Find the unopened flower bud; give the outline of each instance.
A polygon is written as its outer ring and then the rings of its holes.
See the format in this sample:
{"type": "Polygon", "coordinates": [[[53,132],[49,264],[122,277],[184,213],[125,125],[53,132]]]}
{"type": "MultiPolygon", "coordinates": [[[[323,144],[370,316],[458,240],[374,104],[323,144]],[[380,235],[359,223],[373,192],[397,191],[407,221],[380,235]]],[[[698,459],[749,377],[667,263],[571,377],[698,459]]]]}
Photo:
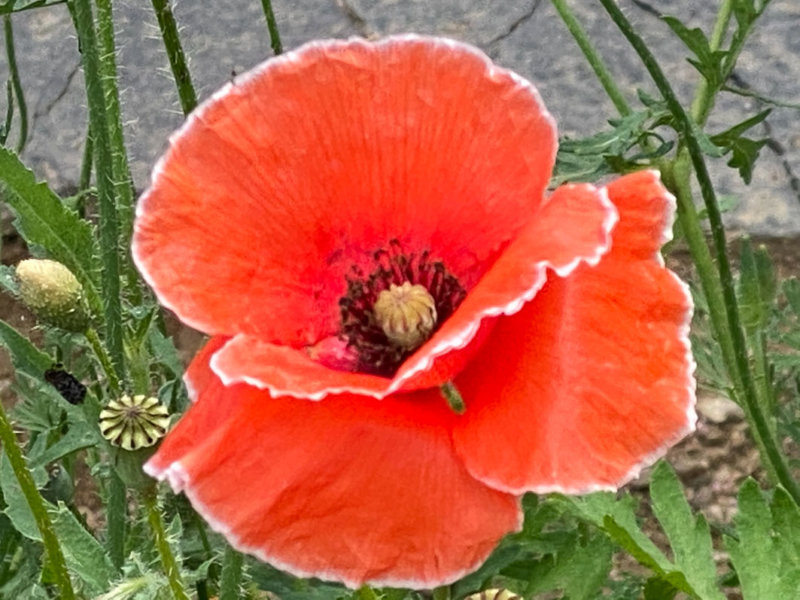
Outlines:
{"type": "Polygon", "coordinates": [[[152,446],[165,435],[169,426],[169,414],[167,408],[156,398],[143,395],[136,395],[132,397],[125,395],[119,399],[110,401],[106,407],[101,411],[99,420],[101,433],[111,444],[129,451],[133,451],[152,446]]]}
{"type": "Polygon", "coordinates": [[[16,274],[19,281],[19,294],[23,302],[44,322],[72,332],[83,332],[89,323],[84,304],[83,288],[72,272],[64,265],[56,261],[45,259],[27,259],[19,262],[16,268],[16,274]]]}

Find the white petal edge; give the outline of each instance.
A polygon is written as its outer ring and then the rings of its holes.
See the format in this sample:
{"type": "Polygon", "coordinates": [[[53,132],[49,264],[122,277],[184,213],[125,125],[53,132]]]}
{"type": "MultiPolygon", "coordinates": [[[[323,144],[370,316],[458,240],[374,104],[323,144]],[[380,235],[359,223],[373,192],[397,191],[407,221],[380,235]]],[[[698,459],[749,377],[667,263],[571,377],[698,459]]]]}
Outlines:
{"type": "MultiPolygon", "coordinates": [[[[684,347],[687,367],[685,374],[686,390],[688,399],[685,415],[685,424],[657,448],[631,467],[618,481],[606,484],[588,483],[576,486],[550,485],[542,485],[522,486],[518,488],[505,485],[501,482],[469,472],[473,477],[496,490],[516,495],[532,492],[537,494],[560,493],[570,495],[581,495],[604,491],[614,492],[640,475],[643,470],[665,456],[669,449],[696,429],[697,422],[696,403],[696,380],[694,376],[696,365],[691,345],[690,332],[694,309],[694,303],[689,286],[672,271],[667,269],[669,273],[682,289],[687,303],[687,310],[683,322],[679,327],[679,338],[684,347]]],[[[660,173],[655,170],[648,170],[662,189],[667,203],[665,224],[660,238],[661,246],[673,239],[672,232],[676,214],[677,200],[661,183],[660,173]]],[[[664,261],[659,249],[654,252],[653,259],[664,268],[664,261]]]]}
{"type": "MultiPolygon", "coordinates": [[[[423,580],[386,578],[365,581],[349,580],[340,576],[335,571],[319,572],[306,571],[267,553],[261,549],[243,543],[227,524],[217,519],[212,512],[195,494],[191,485],[191,479],[179,461],[174,462],[164,469],[156,469],[149,460],[143,468],[146,473],[159,481],[167,481],[175,494],[182,492],[187,496],[195,510],[199,513],[214,531],[224,536],[233,548],[241,552],[249,554],[268,564],[299,578],[318,578],[323,580],[340,582],[352,590],[366,584],[378,587],[404,588],[417,590],[428,589],[450,584],[477,570],[487,559],[491,551],[474,563],[442,580],[428,581],[423,580]]],[[[515,533],[521,531],[524,519],[524,513],[518,498],[517,507],[517,522],[515,528],[507,533],[515,533]]]]}
{"type": "Polygon", "coordinates": [[[313,393],[304,393],[278,386],[244,374],[231,374],[225,371],[218,357],[225,347],[242,336],[236,336],[212,356],[210,364],[212,370],[226,386],[243,383],[268,391],[275,396],[286,396],[309,400],[318,401],[331,394],[352,393],[382,399],[400,390],[416,376],[427,371],[432,367],[434,360],[452,351],[462,349],[474,339],[484,319],[501,316],[510,316],[521,310],[523,306],[532,300],[545,284],[550,270],[560,278],[568,277],[581,263],[595,267],[611,247],[613,229],[619,221],[618,211],[609,198],[606,189],[592,187],[606,213],[601,225],[603,239],[591,255],[576,257],[568,263],[558,266],[548,261],[539,261],[530,266],[532,280],[528,287],[512,300],[505,303],[486,307],[474,315],[473,319],[453,335],[438,341],[434,347],[423,346],[417,354],[407,359],[396,376],[392,380],[386,379],[385,387],[369,389],[357,386],[345,385],[337,387],[324,387],[313,393]]]}
{"type": "MultiPolygon", "coordinates": [[[[220,100],[234,91],[241,92],[242,87],[272,68],[288,63],[299,62],[299,56],[307,51],[315,49],[323,50],[335,47],[355,44],[370,47],[409,42],[424,42],[467,53],[481,60],[485,66],[488,78],[509,77],[532,96],[541,114],[541,118],[550,124],[553,131],[557,131],[555,119],[545,106],[540,94],[533,84],[513,71],[497,65],[481,50],[469,44],[448,38],[413,34],[401,34],[386,37],[374,43],[355,36],[345,39],[315,40],[304,44],[293,50],[264,61],[226,84],[192,111],[180,128],[170,135],[167,150],[156,163],[151,175],[151,184],[138,200],[135,213],[137,220],[145,213],[153,185],[162,174],[167,160],[171,157],[175,143],[204,118],[209,109],[220,100]]],[[[186,314],[165,296],[163,289],[148,270],[134,234],[131,250],[133,261],[145,281],[154,292],[162,305],[176,314],[182,322],[197,330],[210,334],[223,333],[237,333],[216,331],[212,324],[204,320],[202,316],[186,314]]],[[[554,161],[558,143],[555,135],[552,155],[554,161]]]]}

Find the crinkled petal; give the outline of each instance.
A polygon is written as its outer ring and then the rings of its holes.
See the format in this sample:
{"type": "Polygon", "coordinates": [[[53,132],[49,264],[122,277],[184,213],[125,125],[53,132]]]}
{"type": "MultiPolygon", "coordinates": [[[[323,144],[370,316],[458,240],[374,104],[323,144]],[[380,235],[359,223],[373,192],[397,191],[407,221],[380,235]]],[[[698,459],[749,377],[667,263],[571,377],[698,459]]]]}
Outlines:
{"type": "Polygon", "coordinates": [[[161,300],[188,324],[209,333],[253,335],[283,345],[306,346],[334,334],[339,324],[338,299],[346,292],[346,276],[353,266],[371,267],[373,253],[395,239],[411,252],[429,251],[465,282],[473,282],[540,204],[554,160],[556,140],[554,124],[532,85],[510,72],[495,66],[475,48],[449,40],[400,35],[375,43],[360,40],[315,42],[270,61],[231,83],[191,114],[185,126],[171,140],[171,148],[155,170],[152,183],[137,207],[133,252],[136,263],[161,300]]]}
{"type": "Polygon", "coordinates": [[[352,392],[381,398],[398,390],[413,390],[437,386],[453,378],[475,354],[489,332],[495,316],[517,312],[545,283],[548,268],[565,277],[581,262],[595,265],[610,244],[610,231],[616,221],[617,212],[603,191],[586,184],[564,186],[555,193],[473,289],[459,308],[442,326],[435,335],[403,364],[393,379],[339,370],[314,361],[307,351],[263,342],[252,336],[237,336],[215,356],[212,365],[216,373],[228,384],[243,382],[269,390],[274,394],[319,399],[330,393],[352,392]]]}
{"type": "Polygon", "coordinates": [[[511,317],[500,318],[479,354],[455,381],[468,407],[453,431],[456,447],[471,474],[498,489],[519,493],[523,491],[582,493],[600,489],[613,489],[629,480],[695,426],[693,364],[688,336],[692,305],[687,289],[672,272],[664,268],[657,250],[668,237],[675,203],[653,172],[642,172],[619,179],[607,189],[620,214],[620,222],[613,232],[612,250],[595,266],[581,265],[568,278],[552,278],[525,308],[511,317]]]}
{"type": "Polygon", "coordinates": [[[381,401],[351,395],[330,397],[320,402],[270,397],[268,393],[244,384],[225,387],[218,380],[210,385],[169,435],[145,469],[158,479],[168,479],[176,491],[183,490],[201,515],[239,549],[299,576],[338,580],[354,588],[364,583],[427,589],[451,582],[480,566],[504,534],[518,529],[522,522],[518,498],[486,486],[469,475],[453,449],[449,433],[455,416],[436,391],[399,395],[381,401]]]}

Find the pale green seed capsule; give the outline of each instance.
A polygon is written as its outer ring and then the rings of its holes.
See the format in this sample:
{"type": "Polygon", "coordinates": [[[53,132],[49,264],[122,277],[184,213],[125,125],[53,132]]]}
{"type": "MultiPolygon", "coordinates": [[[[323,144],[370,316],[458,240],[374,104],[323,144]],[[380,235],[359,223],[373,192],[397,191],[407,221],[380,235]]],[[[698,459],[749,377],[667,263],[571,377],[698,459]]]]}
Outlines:
{"type": "Polygon", "coordinates": [[[114,445],[129,451],[145,448],[153,445],[167,433],[170,419],[168,410],[157,398],[140,395],[131,396],[125,395],[119,399],[110,401],[100,414],[99,422],[101,433],[105,439],[114,445]]]}

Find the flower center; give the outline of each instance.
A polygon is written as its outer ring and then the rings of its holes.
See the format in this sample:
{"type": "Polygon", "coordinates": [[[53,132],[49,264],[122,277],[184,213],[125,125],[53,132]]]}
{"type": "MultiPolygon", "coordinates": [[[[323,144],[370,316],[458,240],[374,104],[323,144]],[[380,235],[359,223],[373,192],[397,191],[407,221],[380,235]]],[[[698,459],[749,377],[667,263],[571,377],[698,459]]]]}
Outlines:
{"type": "Polygon", "coordinates": [[[346,294],[339,301],[342,321],[341,334],[358,358],[356,368],[360,371],[387,377],[393,376],[402,362],[431,336],[440,324],[450,316],[467,294],[456,277],[449,272],[441,261],[431,259],[428,250],[418,254],[405,252],[398,240],[392,240],[387,248],[373,253],[376,267],[368,276],[356,266],[347,278],[348,288],[346,294]]]}
{"type": "Polygon", "coordinates": [[[380,292],[373,308],[376,319],[390,343],[410,350],[418,347],[427,339],[435,327],[437,318],[435,303],[433,298],[424,286],[406,281],[400,286],[391,284],[389,289],[380,292]]]}

